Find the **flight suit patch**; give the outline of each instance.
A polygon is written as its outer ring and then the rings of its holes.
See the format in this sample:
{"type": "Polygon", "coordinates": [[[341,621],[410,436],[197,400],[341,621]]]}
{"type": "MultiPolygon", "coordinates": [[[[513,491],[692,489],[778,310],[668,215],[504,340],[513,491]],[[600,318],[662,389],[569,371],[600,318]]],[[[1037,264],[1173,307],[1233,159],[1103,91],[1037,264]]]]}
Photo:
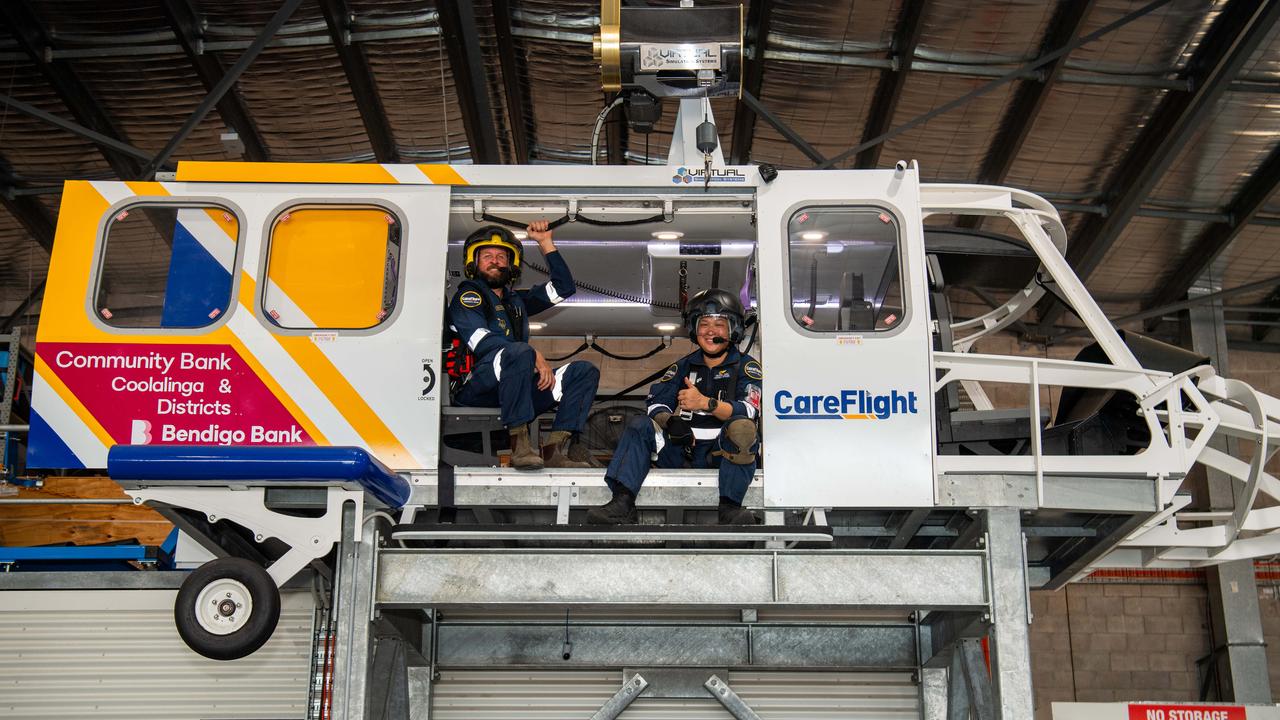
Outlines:
{"type": "Polygon", "coordinates": [[[473,309],[480,306],[482,304],[483,300],[480,294],[476,291],[472,290],[468,290],[463,293],[459,299],[461,305],[469,309],[473,309]]]}

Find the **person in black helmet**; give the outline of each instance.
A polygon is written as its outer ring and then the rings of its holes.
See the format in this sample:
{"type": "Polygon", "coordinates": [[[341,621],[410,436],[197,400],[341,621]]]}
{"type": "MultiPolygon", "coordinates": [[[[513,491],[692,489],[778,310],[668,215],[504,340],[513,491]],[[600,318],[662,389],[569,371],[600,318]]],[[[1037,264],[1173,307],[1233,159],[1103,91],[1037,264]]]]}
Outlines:
{"type": "Polygon", "coordinates": [[[729,292],[715,289],[700,291],[689,300],[685,312],[685,327],[698,349],[671,365],[649,392],[647,416],[636,418],[625,430],[604,476],[614,496],[607,504],[587,511],[588,524],[636,524],[635,499],[649,470],[651,456],[656,452],[658,468],[719,467],[719,522],[723,524],[756,524],[755,515],[741,504],[754,474],[759,443],[756,421],[759,415],[763,373],[758,361],[736,349],[743,333],[744,313],[740,300],[729,292]]]}
{"type": "Polygon", "coordinates": [[[594,463],[584,445],[574,441],[584,427],[599,381],[599,370],[589,362],[575,361],[553,370],[543,355],[528,344],[528,318],[553,306],[575,293],[576,288],[570,270],[554,245],[547,221],[535,221],[527,227],[529,238],[536,241],[549,266],[550,280],[526,290],[511,287],[520,275],[522,247],[509,230],[498,226],[484,227],[469,236],[464,245],[464,276],[447,310],[451,328],[473,353],[477,363],[453,401],[462,406],[501,407],[501,419],[511,438],[511,466],[525,471],[544,468],[542,455],[530,445],[529,424],[541,413],[559,404],[548,442],[552,453],[544,465],[552,467],[591,467],[594,463]]]}

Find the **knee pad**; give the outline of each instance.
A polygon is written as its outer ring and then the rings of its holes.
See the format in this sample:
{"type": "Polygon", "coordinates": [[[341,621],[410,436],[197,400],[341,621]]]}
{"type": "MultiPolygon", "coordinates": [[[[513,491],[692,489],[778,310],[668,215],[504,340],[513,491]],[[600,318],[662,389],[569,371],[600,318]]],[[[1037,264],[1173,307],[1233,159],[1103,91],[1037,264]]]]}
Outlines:
{"type": "Polygon", "coordinates": [[[746,465],[755,461],[757,455],[750,449],[755,445],[758,436],[756,426],[753,421],[743,418],[738,418],[731,421],[723,431],[723,436],[739,449],[735,452],[729,452],[722,447],[714,453],[737,465],[746,465]]]}

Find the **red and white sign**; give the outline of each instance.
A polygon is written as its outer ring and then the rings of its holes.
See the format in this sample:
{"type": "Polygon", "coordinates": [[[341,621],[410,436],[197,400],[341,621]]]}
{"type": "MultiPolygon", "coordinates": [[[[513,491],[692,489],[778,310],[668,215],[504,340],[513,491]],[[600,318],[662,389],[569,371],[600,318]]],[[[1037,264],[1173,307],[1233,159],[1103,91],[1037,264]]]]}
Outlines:
{"type": "Polygon", "coordinates": [[[235,445],[313,445],[313,439],[230,345],[93,343],[38,343],[36,353],[118,444],[235,445]]]}
{"type": "Polygon", "coordinates": [[[1128,720],[1247,720],[1246,707],[1240,706],[1167,705],[1163,704],[1132,704],[1128,705],[1128,720]]]}
{"type": "Polygon", "coordinates": [[[1132,702],[1134,703],[1070,703],[1054,702],[1052,706],[1052,720],[1280,720],[1280,707],[1273,705],[1247,705],[1229,704],[1132,702]]]}

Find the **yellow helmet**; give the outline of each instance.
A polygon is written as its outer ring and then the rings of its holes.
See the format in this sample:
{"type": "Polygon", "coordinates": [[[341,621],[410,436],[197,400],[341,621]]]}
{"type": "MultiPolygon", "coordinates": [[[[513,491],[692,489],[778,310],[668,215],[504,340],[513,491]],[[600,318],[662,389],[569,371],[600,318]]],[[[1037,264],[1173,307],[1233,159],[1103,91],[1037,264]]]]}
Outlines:
{"type": "Polygon", "coordinates": [[[476,262],[476,255],[482,247],[499,247],[507,250],[509,254],[511,279],[513,283],[518,280],[520,275],[522,255],[522,247],[520,243],[509,230],[500,226],[493,225],[482,228],[472,233],[464,243],[464,273],[467,278],[475,278],[477,273],[476,262]]]}

